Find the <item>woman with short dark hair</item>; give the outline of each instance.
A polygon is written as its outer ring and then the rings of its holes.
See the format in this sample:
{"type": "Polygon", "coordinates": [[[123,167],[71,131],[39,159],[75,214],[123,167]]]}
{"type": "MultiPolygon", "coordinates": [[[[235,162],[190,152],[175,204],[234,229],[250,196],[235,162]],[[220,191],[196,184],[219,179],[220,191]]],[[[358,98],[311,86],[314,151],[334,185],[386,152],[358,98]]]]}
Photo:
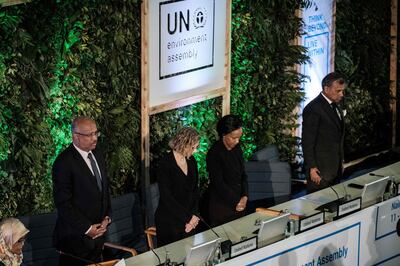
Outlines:
{"type": "Polygon", "coordinates": [[[160,246],[185,238],[195,233],[195,229],[199,221],[198,214],[198,203],[199,199],[198,182],[198,174],[197,163],[194,157],[192,156],[198,147],[199,143],[199,134],[195,129],[188,127],[184,127],[170,140],[169,145],[172,151],[166,154],[160,161],[157,171],[157,178],[160,194],[159,204],[155,214],[155,218],[157,234],[157,245],[160,246]]]}
{"type": "Polygon", "coordinates": [[[225,115],[217,124],[217,131],[220,138],[212,146],[207,154],[207,168],[210,180],[209,191],[209,218],[212,226],[216,226],[236,219],[244,215],[248,197],[248,191],[247,176],[244,170],[244,164],[243,153],[240,147],[239,142],[243,132],[242,125],[242,121],[238,115],[225,115]]]}

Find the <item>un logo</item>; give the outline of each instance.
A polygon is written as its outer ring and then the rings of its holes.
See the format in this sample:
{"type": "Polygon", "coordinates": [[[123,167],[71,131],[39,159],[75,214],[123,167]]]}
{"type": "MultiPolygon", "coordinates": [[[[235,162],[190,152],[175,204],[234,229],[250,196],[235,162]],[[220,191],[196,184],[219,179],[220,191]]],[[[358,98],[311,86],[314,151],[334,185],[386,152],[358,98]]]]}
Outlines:
{"type": "Polygon", "coordinates": [[[207,19],[207,12],[205,8],[202,8],[200,7],[196,9],[193,16],[193,22],[195,29],[201,28],[205,26],[207,19]]]}

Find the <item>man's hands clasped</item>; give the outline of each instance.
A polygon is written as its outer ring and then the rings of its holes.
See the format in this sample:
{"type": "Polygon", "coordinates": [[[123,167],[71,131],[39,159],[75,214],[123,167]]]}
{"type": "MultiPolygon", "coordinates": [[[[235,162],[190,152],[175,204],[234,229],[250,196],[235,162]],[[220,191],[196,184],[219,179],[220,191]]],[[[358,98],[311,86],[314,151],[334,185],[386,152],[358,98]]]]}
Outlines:
{"type": "Polygon", "coordinates": [[[107,231],[107,227],[111,222],[111,220],[109,216],[105,216],[101,223],[93,224],[90,229],[87,233],[87,235],[93,239],[95,239],[103,235],[107,231]]]}

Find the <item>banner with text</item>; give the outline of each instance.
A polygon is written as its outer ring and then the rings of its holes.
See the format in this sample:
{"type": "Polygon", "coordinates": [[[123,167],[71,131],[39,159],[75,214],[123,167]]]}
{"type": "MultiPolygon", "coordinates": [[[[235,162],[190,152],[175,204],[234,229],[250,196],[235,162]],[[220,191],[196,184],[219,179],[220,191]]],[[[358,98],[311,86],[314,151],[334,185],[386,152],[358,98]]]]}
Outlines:
{"type": "Polygon", "coordinates": [[[304,30],[305,34],[302,38],[302,45],[308,49],[308,55],[311,61],[302,66],[302,73],[308,76],[310,79],[303,83],[303,87],[306,95],[306,98],[303,107],[320,93],[322,89],[321,84],[323,77],[332,71],[331,66],[331,46],[334,26],[333,23],[333,0],[319,1],[314,0],[309,8],[303,10],[304,30]]]}
{"type": "Polygon", "coordinates": [[[225,70],[226,22],[226,0],[178,0],[162,1],[149,1],[149,97],[150,107],[158,106],[164,104],[205,93],[211,90],[224,87],[225,70]]]}

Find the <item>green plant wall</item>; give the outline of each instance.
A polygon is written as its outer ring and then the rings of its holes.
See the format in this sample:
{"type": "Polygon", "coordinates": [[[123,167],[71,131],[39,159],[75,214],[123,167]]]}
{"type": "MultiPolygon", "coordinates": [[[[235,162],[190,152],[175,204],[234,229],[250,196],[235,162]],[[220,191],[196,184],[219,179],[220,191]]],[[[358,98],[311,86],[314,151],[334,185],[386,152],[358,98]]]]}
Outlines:
{"type": "Polygon", "coordinates": [[[390,23],[391,15],[390,0],[377,1],[369,0],[361,1],[337,0],[336,41],[336,51],[335,68],[346,75],[349,80],[349,86],[346,91],[345,102],[345,107],[347,111],[346,122],[346,134],[345,145],[346,161],[361,157],[374,152],[390,148],[391,130],[390,92],[389,88],[390,84],[390,23]]]}
{"type": "MultiPolygon", "coordinates": [[[[87,115],[95,118],[102,133],[99,143],[106,155],[113,196],[137,189],[141,186],[140,153],[140,0],[34,0],[30,3],[0,9],[0,199],[0,217],[46,212],[53,209],[52,196],[51,167],[55,158],[71,141],[69,125],[74,116],[87,115]]],[[[294,15],[296,9],[308,5],[306,0],[232,0],[231,96],[231,112],[243,116],[245,133],[241,142],[247,159],[256,150],[268,144],[278,144],[282,160],[292,161],[298,153],[298,139],[291,135],[296,126],[297,116],[292,112],[302,99],[303,95],[299,85],[304,78],[293,71],[293,65],[305,63],[306,59],[304,47],[292,45],[292,40],[299,36],[302,21],[294,15]]],[[[214,127],[221,116],[221,99],[217,98],[193,105],[151,116],[151,158],[153,167],[161,154],[166,151],[169,138],[182,126],[193,126],[201,133],[200,151],[196,154],[199,164],[202,189],[207,185],[207,175],[205,167],[205,156],[210,144],[218,138],[214,127]]],[[[360,135],[359,128],[352,136],[360,135]]],[[[342,41],[348,35],[341,34],[342,41]]]]}

